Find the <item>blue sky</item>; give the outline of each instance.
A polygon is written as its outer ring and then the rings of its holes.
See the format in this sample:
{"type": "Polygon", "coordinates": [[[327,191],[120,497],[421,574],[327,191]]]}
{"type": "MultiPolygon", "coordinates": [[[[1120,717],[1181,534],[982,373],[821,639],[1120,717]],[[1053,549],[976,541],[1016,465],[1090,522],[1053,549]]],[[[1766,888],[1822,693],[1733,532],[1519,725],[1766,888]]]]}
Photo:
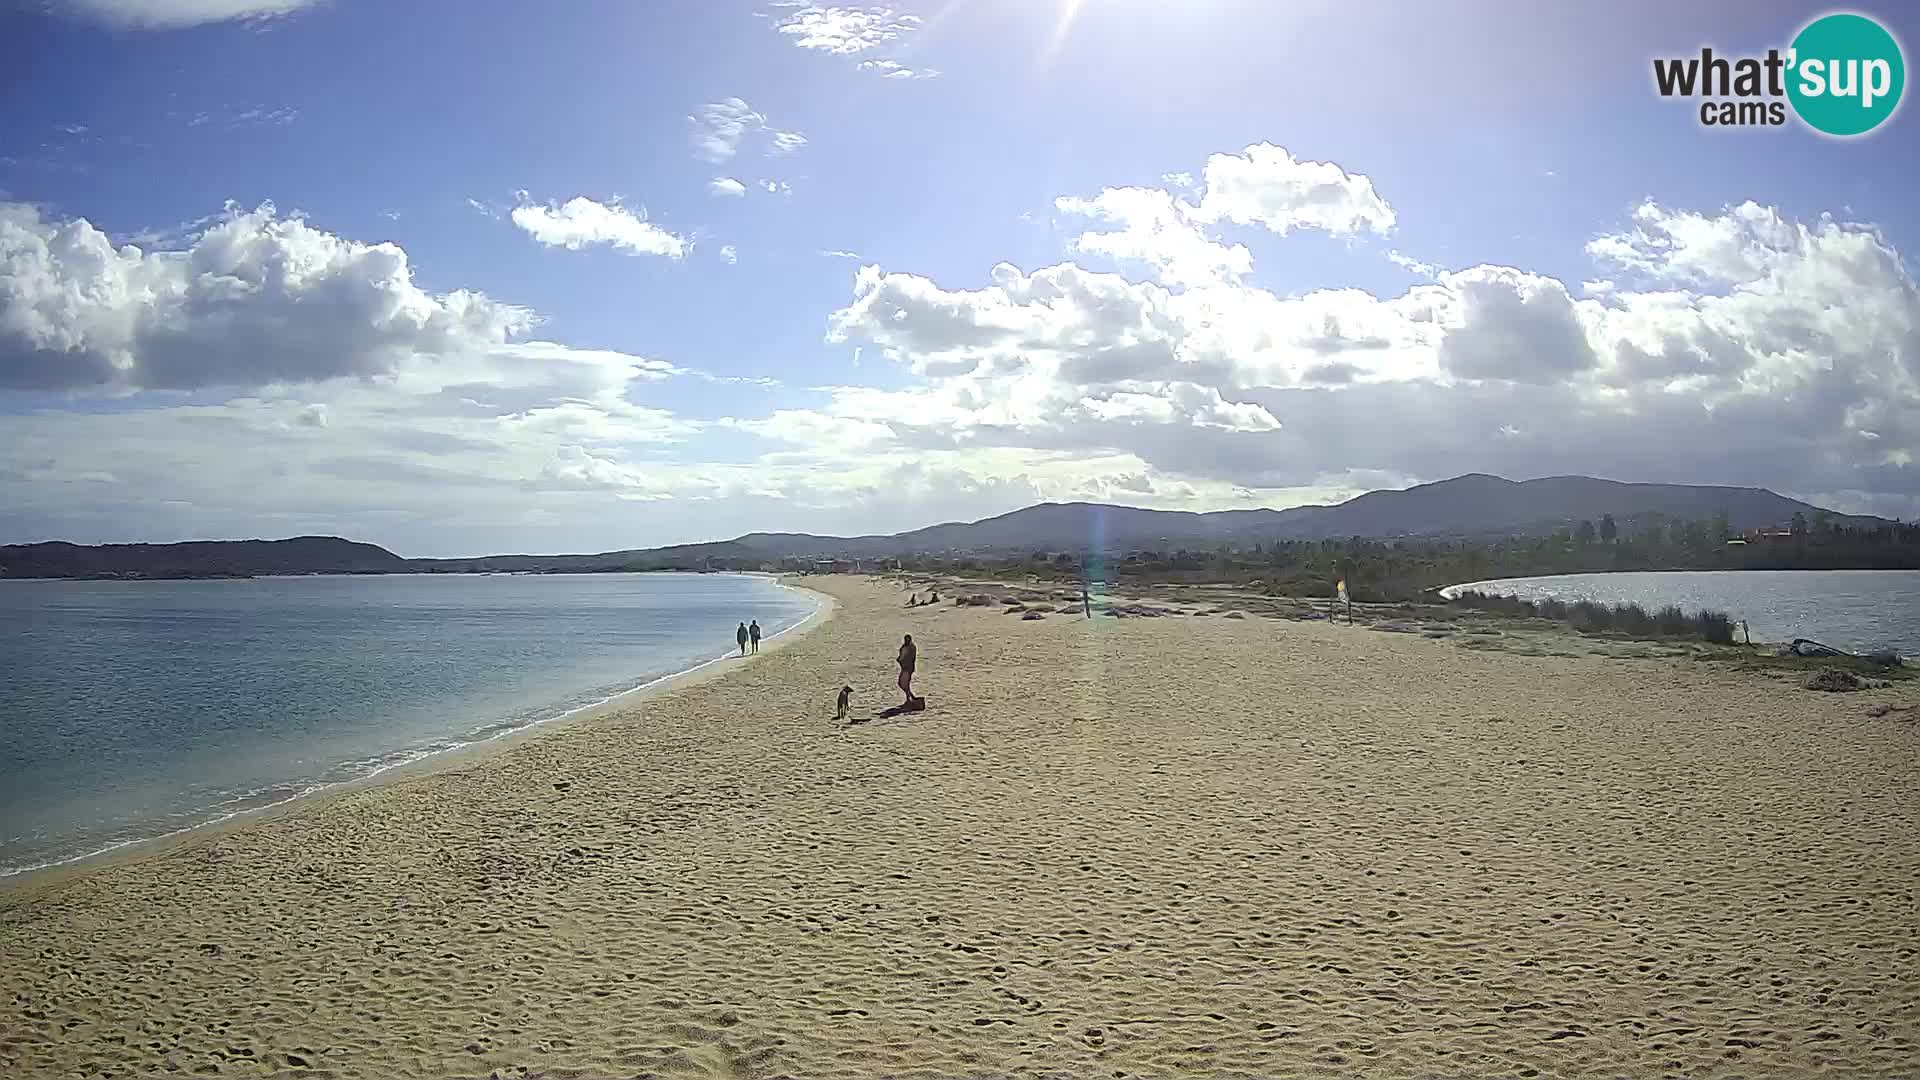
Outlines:
{"type": "MultiPolygon", "coordinates": [[[[7,103],[0,126],[0,426],[0,543],[340,533],[414,554],[613,549],[776,529],[882,532],[1068,497],[1196,509],[1318,501],[1470,471],[1767,486],[1850,510],[1920,512],[1920,309],[1913,278],[1920,144],[1911,107],[1867,138],[1833,141],[1798,127],[1714,131],[1652,90],[1651,57],[1781,46],[1824,6],[1765,3],[1567,5],[993,0],[866,7],[757,3],[389,4],[355,0],[67,0],[0,5],[7,103]]],[[[1865,8],[1910,43],[1918,29],[1904,7],[1865,8]]]]}

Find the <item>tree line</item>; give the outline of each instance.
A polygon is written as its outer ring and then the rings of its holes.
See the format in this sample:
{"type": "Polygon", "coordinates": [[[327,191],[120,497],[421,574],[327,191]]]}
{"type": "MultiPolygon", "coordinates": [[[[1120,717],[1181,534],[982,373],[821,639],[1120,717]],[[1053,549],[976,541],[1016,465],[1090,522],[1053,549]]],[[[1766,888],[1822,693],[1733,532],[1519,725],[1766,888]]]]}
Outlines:
{"type": "Polygon", "coordinates": [[[1827,515],[1797,516],[1787,528],[1744,537],[1730,528],[1724,516],[1695,520],[1648,516],[1623,525],[1610,515],[1567,525],[1548,535],[1477,540],[1404,539],[1272,540],[1209,548],[1194,547],[1118,552],[1046,551],[1001,555],[920,555],[897,560],[902,569],[1065,580],[1087,577],[1116,584],[1158,582],[1232,582],[1280,595],[1327,597],[1343,577],[1355,601],[1405,601],[1447,585],[1494,578],[1606,571],[1812,569],[1920,569],[1920,525],[1893,523],[1870,528],[1837,526],[1827,515]]]}

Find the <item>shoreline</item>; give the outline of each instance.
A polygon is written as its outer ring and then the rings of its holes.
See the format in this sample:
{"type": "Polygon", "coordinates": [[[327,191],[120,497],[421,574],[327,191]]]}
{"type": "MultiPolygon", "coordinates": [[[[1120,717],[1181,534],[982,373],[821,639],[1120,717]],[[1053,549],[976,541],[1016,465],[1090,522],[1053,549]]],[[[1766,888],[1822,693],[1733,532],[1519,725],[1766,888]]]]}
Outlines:
{"type": "MultiPolygon", "coordinates": [[[[475,741],[430,751],[377,768],[361,776],[318,784],[259,806],[237,810],[155,836],[120,841],[86,853],[11,870],[0,869],[0,898],[25,887],[47,884],[159,854],[197,838],[213,837],[299,812],[336,797],[398,783],[471,764],[541,736],[566,729],[634,706],[719,673],[708,671],[731,660],[744,663],[754,657],[729,652],[656,677],[606,697],[475,741]]],[[[815,607],[797,622],[762,639],[762,653],[771,653],[783,646],[773,643],[816,628],[831,619],[839,605],[831,595],[791,583],[783,575],[729,570],[730,575],[768,579],[781,588],[811,596],[815,607]]],[[[398,576],[394,575],[330,575],[335,576],[398,576]]]]}
{"type": "Polygon", "coordinates": [[[1421,636],[1226,611],[1197,596],[1154,618],[1096,618],[952,604],[908,608],[900,580],[828,576],[805,583],[835,599],[834,616],[769,642],[769,656],[711,665],[612,711],[394,782],[333,795],[147,856],[0,897],[0,1074],[11,1076],[531,1077],[536,1076],[1124,1076],[1471,1075],[1903,1076],[1920,1043],[1909,897],[1920,866],[1919,737],[1900,686],[1832,696],[1686,658],[1467,649],[1421,636]],[[919,644],[924,712],[887,718],[901,634],[919,644]],[[834,689],[855,687],[851,724],[835,720],[834,689]]]}

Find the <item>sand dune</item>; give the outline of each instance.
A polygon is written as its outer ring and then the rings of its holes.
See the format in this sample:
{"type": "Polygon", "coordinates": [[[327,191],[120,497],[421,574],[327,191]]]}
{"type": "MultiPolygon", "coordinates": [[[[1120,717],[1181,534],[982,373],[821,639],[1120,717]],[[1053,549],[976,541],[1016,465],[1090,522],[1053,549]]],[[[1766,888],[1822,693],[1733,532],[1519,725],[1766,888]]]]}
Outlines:
{"type": "Polygon", "coordinates": [[[1863,705],[1908,694],[1816,695],[1686,662],[1520,657],[1365,629],[1253,619],[1041,619],[947,606],[907,611],[893,584],[831,578],[841,609],[827,624],[725,674],[450,770],[360,792],[113,866],[0,890],[0,1075],[447,1077],[1281,1076],[1913,1076],[1920,1059],[1920,728],[1900,715],[1866,718],[1863,705]],[[895,700],[890,656],[903,630],[920,640],[927,713],[840,729],[831,724],[832,690],[850,681],[862,717],[895,700]]]}

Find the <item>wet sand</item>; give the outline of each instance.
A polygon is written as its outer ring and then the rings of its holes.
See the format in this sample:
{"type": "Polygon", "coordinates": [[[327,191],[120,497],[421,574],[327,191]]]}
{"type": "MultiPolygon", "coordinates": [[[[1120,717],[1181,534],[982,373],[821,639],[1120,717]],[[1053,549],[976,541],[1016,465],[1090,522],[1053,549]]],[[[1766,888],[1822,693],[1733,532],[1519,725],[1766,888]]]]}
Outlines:
{"type": "Polygon", "coordinates": [[[837,615],[754,660],[502,750],[99,867],[0,887],[0,1075],[454,1077],[1282,1076],[1912,1076],[1920,1066],[1920,733],[1909,713],[1866,717],[1867,704],[1912,699],[1906,689],[1826,696],[1688,661],[1519,656],[1346,626],[1217,617],[1025,620],[992,608],[905,608],[893,583],[826,578],[837,615]],[[891,657],[903,631],[919,641],[926,713],[838,728],[832,693],[851,682],[858,717],[897,701],[891,657]]]}

